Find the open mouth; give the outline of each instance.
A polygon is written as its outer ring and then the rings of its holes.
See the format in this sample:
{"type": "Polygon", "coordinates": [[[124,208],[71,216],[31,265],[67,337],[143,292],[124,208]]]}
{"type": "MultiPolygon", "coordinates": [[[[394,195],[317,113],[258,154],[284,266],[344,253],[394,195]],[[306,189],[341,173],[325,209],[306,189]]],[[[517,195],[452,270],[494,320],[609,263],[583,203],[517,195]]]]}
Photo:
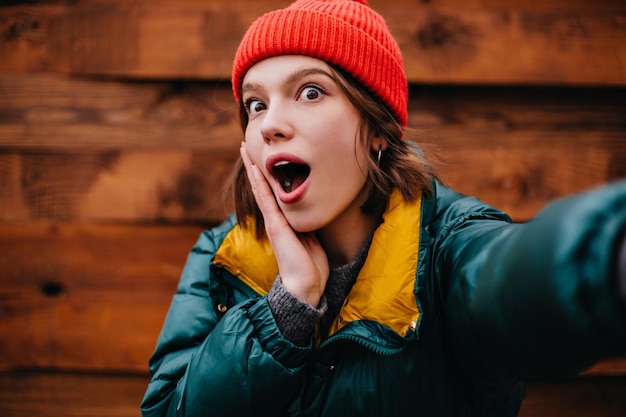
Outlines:
{"type": "Polygon", "coordinates": [[[272,173],[279,183],[284,192],[289,193],[293,190],[297,189],[308,177],[310,173],[310,168],[308,165],[285,161],[281,161],[272,167],[272,173]]]}

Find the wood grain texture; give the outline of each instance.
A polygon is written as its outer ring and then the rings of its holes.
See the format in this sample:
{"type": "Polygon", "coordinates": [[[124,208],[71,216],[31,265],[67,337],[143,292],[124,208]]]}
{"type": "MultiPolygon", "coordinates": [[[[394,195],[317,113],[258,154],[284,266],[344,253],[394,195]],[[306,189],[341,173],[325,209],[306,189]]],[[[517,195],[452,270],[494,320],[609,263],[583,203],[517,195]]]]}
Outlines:
{"type": "MultiPolygon", "coordinates": [[[[242,137],[229,84],[233,53],[248,25],[263,12],[289,4],[291,0],[86,0],[78,2],[47,0],[34,2],[6,1],[0,5],[0,359],[0,415],[9,417],[38,416],[139,416],[139,404],[148,383],[147,365],[188,253],[202,229],[219,222],[232,207],[217,197],[224,187],[242,137]]],[[[403,50],[410,87],[410,138],[418,141],[437,164],[441,178],[461,192],[474,195],[510,213],[515,220],[528,220],[550,200],[626,176],[626,1],[553,0],[522,2],[518,0],[370,0],[370,5],[384,16],[403,50]]],[[[520,417],[626,416],[626,358],[612,358],[597,364],[574,380],[530,383],[520,417]]]]}
{"type": "Polygon", "coordinates": [[[56,74],[0,74],[0,148],[40,149],[53,150],[70,149],[74,150],[149,149],[203,149],[215,152],[230,151],[237,148],[242,138],[241,130],[235,116],[236,109],[233,96],[228,85],[171,80],[162,82],[128,81],[116,81],[98,78],[69,77],[56,74]]]}
{"type": "Polygon", "coordinates": [[[626,377],[626,356],[615,358],[610,358],[600,362],[594,365],[587,370],[582,373],[582,375],[601,376],[626,377]]]}
{"type": "Polygon", "coordinates": [[[605,377],[589,378],[584,377],[566,381],[550,382],[535,382],[528,385],[526,396],[519,413],[518,417],[594,417],[598,416],[607,417],[618,417],[626,415],[626,398],[623,394],[626,390],[626,378],[605,377]]]}
{"type": "MultiPolygon", "coordinates": [[[[0,414],[4,417],[111,417],[140,417],[139,405],[144,395],[149,379],[146,375],[65,373],[45,372],[0,372],[0,414]]],[[[583,378],[555,383],[530,383],[518,417],[587,417],[591,416],[614,417],[622,417],[626,411],[626,400],[623,393],[626,388],[626,378],[583,378]]]]}
{"type": "MultiPolygon", "coordinates": [[[[88,371],[145,372],[169,304],[174,293],[187,255],[203,229],[202,225],[175,226],[90,224],[30,222],[22,223],[0,224],[0,325],[0,369],[58,369],[88,371]]],[[[626,358],[613,358],[587,370],[586,375],[626,375],[626,358]]]]}
{"type": "Polygon", "coordinates": [[[236,153],[222,155],[210,152],[174,151],[158,151],[116,151],[93,153],[70,152],[0,153],[0,175],[4,176],[0,184],[0,221],[19,221],[49,219],[66,221],[167,222],[187,222],[194,221],[217,222],[233,209],[233,203],[223,195],[236,153]]]}
{"type": "Polygon", "coordinates": [[[34,223],[0,225],[0,324],[0,368],[36,368],[123,371],[145,371],[163,321],[188,253],[200,234],[201,226],[161,226],[34,223]]]}
{"type": "MultiPolygon", "coordinates": [[[[3,176],[0,186],[0,221],[5,222],[36,220],[142,222],[164,221],[169,222],[217,222],[232,210],[233,204],[222,193],[227,184],[235,152],[220,157],[208,152],[176,151],[127,151],[94,153],[69,152],[51,153],[0,153],[0,172],[3,176]]],[[[582,140],[577,147],[544,146],[530,149],[501,147],[452,148],[436,152],[447,164],[439,167],[442,179],[460,192],[477,196],[487,203],[504,210],[518,221],[528,220],[553,199],[594,187],[624,175],[620,170],[625,164],[626,154],[623,150],[597,147],[582,140]]]]}
{"type": "MultiPolygon", "coordinates": [[[[626,45],[626,7],[623,2],[576,2],[569,6],[561,2],[537,2],[512,4],[474,1],[467,4],[456,1],[411,2],[393,0],[389,1],[372,1],[371,5],[385,17],[404,54],[407,76],[412,83],[477,83],[625,85],[626,81],[626,45]]],[[[0,71],[46,71],[148,78],[178,77],[229,80],[233,56],[240,39],[251,22],[266,11],[287,5],[288,1],[251,2],[242,0],[227,3],[215,1],[158,2],[154,3],[105,1],[5,7],[0,9],[0,55],[6,57],[0,65],[0,71]]]]}
{"type": "Polygon", "coordinates": [[[139,406],[149,380],[146,375],[111,374],[57,373],[45,372],[0,372],[0,414],[4,417],[131,417],[140,417],[139,406]]]}
{"type": "MultiPolygon", "coordinates": [[[[19,221],[43,219],[91,221],[218,221],[233,207],[219,197],[227,182],[242,136],[234,111],[232,95],[228,84],[208,82],[130,82],[36,74],[0,75],[0,221],[19,221]]],[[[477,87],[447,86],[412,86],[409,123],[415,131],[406,136],[423,144],[427,154],[440,163],[440,177],[463,193],[474,195],[508,212],[517,220],[527,220],[550,200],[626,176],[626,95],[619,89],[477,87]]]]}

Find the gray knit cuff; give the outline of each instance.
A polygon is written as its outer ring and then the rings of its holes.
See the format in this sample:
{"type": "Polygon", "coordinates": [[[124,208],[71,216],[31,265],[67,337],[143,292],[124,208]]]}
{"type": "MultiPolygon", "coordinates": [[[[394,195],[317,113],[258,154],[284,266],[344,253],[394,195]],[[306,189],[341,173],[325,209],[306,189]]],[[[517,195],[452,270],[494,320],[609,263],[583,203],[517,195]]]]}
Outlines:
{"type": "Polygon", "coordinates": [[[326,311],[327,307],[325,296],[322,296],[318,309],[314,308],[306,302],[300,299],[285,289],[282,283],[281,277],[277,276],[272,287],[267,295],[269,307],[273,314],[278,327],[284,337],[296,345],[303,346],[307,344],[314,330],[316,324],[326,311]]]}

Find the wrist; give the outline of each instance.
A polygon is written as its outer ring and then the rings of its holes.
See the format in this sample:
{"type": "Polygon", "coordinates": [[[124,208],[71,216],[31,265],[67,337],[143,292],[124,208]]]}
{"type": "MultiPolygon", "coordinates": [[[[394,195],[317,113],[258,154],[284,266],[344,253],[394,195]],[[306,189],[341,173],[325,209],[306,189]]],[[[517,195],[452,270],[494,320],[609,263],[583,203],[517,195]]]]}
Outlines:
{"type": "Polygon", "coordinates": [[[313,333],[315,325],[326,311],[328,307],[324,301],[317,309],[298,298],[285,289],[280,276],[278,276],[275,281],[267,296],[269,306],[282,335],[288,340],[299,346],[304,346],[310,338],[313,333]]]}
{"type": "Polygon", "coordinates": [[[319,304],[323,293],[324,288],[319,289],[319,286],[313,285],[307,285],[300,280],[286,278],[281,275],[281,279],[283,287],[297,298],[307,303],[312,307],[316,309],[319,304]]]}

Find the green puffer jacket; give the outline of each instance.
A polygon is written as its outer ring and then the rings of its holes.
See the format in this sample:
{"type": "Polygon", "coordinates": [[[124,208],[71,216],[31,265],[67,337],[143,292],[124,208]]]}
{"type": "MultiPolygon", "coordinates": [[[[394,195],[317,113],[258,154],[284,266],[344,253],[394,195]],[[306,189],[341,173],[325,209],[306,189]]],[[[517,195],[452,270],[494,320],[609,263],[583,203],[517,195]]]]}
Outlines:
{"type": "Polygon", "coordinates": [[[433,196],[408,205],[394,192],[380,228],[376,231],[365,263],[329,334],[311,342],[308,346],[296,346],[284,338],[277,327],[265,297],[278,271],[269,243],[257,241],[232,218],[217,228],[202,234],[191,252],[149,365],[152,378],[141,406],[143,416],[421,416],[516,416],[524,394],[524,380],[573,376],[601,358],[626,352],[626,311],[615,290],[616,243],[626,224],[626,181],[553,202],[532,221],[514,225],[504,213],[436,183],[433,196]]]}

